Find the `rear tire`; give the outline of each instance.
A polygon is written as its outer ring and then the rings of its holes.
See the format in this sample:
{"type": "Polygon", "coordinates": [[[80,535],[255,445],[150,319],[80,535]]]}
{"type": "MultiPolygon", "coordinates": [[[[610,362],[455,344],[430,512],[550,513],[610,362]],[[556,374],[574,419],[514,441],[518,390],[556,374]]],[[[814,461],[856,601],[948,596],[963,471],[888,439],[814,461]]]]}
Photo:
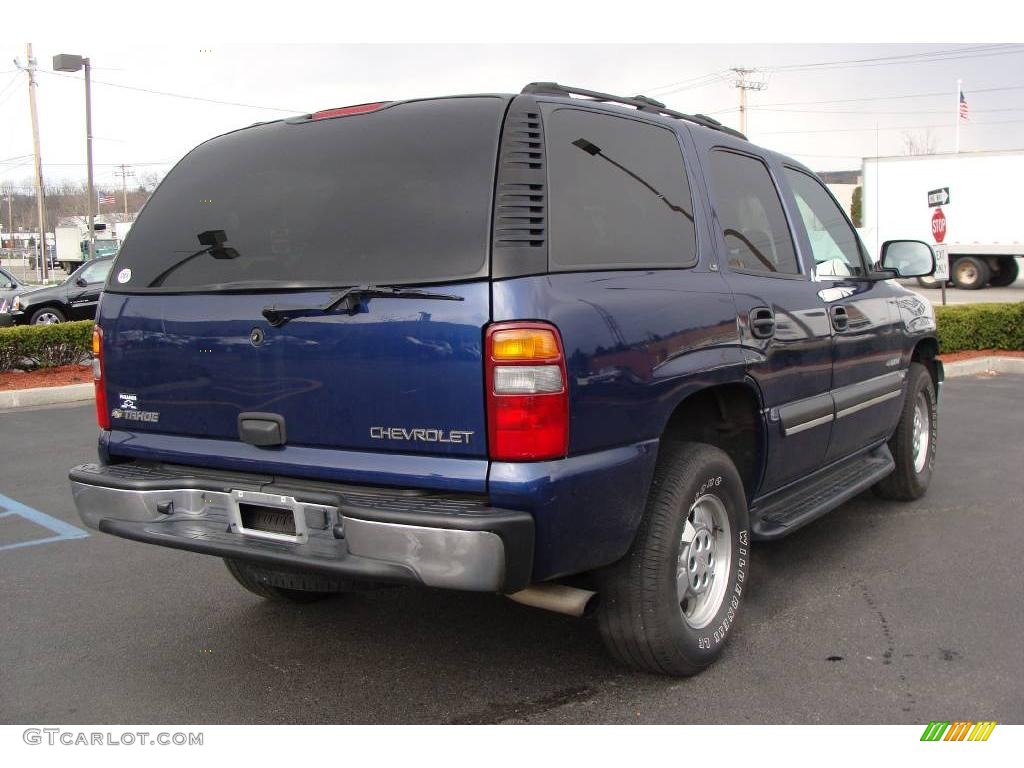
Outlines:
{"type": "Polygon", "coordinates": [[[252,593],[269,600],[305,604],[319,601],[338,593],[346,591],[346,584],[318,574],[310,574],[264,567],[247,561],[223,558],[228,570],[239,584],[252,593]]]}
{"type": "Polygon", "coordinates": [[[722,652],[724,642],[737,617],[749,572],[748,513],[744,489],[736,468],[724,451],[706,444],[663,442],[643,518],[631,549],[623,559],[597,574],[601,596],[598,619],[601,636],[609,652],[625,665],[649,672],[680,676],[695,675],[713,662],[722,652]]]}
{"type": "Polygon", "coordinates": [[[956,287],[965,290],[975,290],[983,288],[989,281],[991,276],[991,271],[987,263],[981,258],[966,256],[957,258],[953,263],[951,273],[951,279],[956,287]]]}
{"type": "Polygon", "coordinates": [[[1006,287],[1013,284],[1018,278],[1019,274],[1019,267],[1015,257],[1004,258],[999,260],[999,271],[994,274],[990,279],[989,284],[993,287],[1006,287]]]}
{"type": "Polygon", "coordinates": [[[894,472],[872,487],[877,496],[885,499],[907,501],[918,499],[926,492],[933,471],[937,445],[937,406],[935,389],[930,375],[926,367],[916,362],[911,364],[908,376],[907,393],[898,426],[889,441],[889,447],[896,465],[894,472]]]}

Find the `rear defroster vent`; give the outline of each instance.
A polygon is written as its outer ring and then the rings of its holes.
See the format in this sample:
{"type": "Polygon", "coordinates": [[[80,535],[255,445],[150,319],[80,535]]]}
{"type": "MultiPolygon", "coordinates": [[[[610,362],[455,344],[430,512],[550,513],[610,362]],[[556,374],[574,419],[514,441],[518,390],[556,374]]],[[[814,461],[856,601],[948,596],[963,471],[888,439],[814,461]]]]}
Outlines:
{"type": "Polygon", "coordinates": [[[531,96],[521,95],[514,99],[508,111],[502,133],[493,224],[493,247],[492,276],[497,277],[544,273],[547,269],[547,233],[548,229],[546,175],[546,156],[542,118],[539,106],[531,96]]]}

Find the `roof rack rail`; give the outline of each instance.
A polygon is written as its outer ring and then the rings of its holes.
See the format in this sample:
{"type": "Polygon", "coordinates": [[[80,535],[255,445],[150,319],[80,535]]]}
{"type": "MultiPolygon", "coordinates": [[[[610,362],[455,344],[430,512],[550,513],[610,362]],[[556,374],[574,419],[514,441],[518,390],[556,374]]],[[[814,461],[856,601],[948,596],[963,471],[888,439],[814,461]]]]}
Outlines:
{"type": "Polygon", "coordinates": [[[595,101],[621,104],[636,107],[639,111],[650,112],[684,120],[746,140],[748,139],[743,133],[723,125],[720,121],[703,114],[690,115],[667,108],[664,104],[652,98],[641,95],[625,97],[563,85],[552,82],[534,82],[526,85],[521,92],[525,94],[545,94],[563,96],[582,96],[595,101]]]}

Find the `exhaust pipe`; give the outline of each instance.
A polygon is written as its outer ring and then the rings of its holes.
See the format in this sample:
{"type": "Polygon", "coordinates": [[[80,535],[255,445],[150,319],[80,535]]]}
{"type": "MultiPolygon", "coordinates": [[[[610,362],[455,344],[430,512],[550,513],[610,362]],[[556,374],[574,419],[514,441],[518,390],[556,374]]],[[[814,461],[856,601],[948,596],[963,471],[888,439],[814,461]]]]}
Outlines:
{"type": "Polygon", "coordinates": [[[555,583],[538,583],[506,596],[510,599],[521,604],[579,618],[592,614],[598,604],[597,593],[592,591],[555,583]]]}

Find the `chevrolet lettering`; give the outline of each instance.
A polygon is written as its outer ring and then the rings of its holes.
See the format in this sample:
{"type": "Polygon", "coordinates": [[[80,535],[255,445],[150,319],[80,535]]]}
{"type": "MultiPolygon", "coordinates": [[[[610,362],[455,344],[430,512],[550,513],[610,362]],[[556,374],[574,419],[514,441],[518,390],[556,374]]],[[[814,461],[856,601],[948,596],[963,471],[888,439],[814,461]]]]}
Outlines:
{"type": "Polygon", "coordinates": [[[415,441],[435,443],[445,443],[464,444],[468,443],[473,435],[473,431],[434,429],[425,429],[419,428],[411,429],[399,427],[370,427],[370,435],[372,439],[415,441]]]}

